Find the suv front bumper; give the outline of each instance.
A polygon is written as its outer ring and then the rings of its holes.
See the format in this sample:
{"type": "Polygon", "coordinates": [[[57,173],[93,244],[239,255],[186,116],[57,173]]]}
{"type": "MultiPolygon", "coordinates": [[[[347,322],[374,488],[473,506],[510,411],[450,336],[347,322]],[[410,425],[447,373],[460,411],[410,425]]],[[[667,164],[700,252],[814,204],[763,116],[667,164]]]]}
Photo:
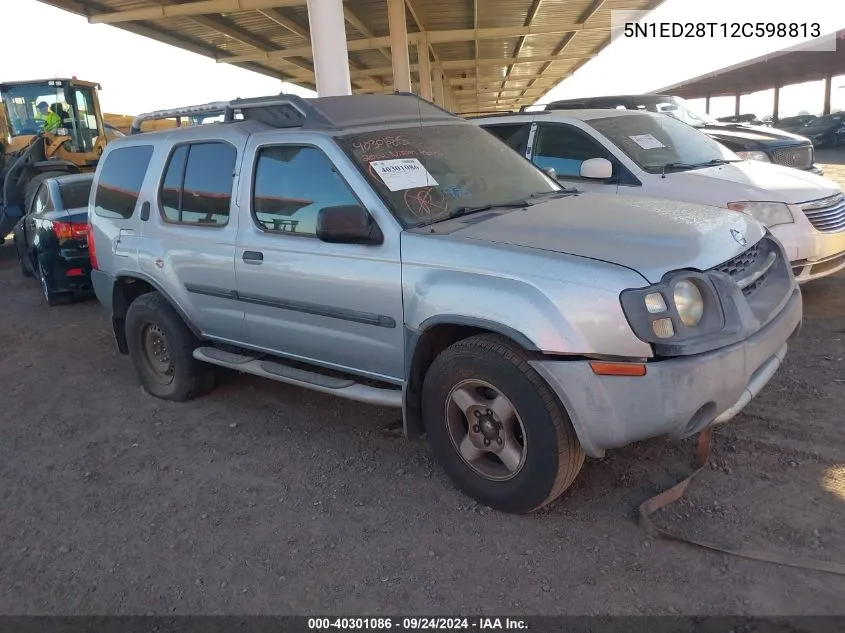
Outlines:
{"type": "Polygon", "coordinates": [[[748,339],[721,349],[698,355],[648,362],[646,375],[641,377],[602,376],[594,374],[587,361],[543,360],[529,362],[556,392],[567,411],[584,450],[590,457],[602,457],[607,450],[661,435],[684,437],[692,435],[712,424],[726,422],[740,412],[774,375],[786,353],[787,341],[798,331],[802,318],[802,300],[799,288],[795,288],[791,297],[778,316],[748,339]]]}

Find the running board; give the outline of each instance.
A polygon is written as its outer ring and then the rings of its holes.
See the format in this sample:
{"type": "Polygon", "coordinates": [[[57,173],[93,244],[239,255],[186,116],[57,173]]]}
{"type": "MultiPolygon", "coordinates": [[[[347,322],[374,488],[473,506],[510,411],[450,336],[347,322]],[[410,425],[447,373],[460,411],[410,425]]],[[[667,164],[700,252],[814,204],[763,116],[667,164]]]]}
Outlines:
{"type": "Polygon", "coordinates": [[[402,389],[381,388],[360,384],[350,378],[341,378],[293,367],[276,360],[267,360],[261,357],[229,352],[212,347],[199,347],[194,350],[193,358],[211,364],[229,368],[238,371],[364,403],[396,408],[402,408],[402,389]]]}

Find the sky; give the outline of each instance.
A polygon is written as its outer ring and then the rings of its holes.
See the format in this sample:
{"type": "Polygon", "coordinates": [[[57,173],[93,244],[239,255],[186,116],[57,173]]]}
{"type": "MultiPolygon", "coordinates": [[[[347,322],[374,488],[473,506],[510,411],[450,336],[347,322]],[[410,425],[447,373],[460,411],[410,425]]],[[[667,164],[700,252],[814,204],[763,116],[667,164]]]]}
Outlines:
{"type": "MultiPolygon", "coordinates": [[[[256,73],[225,64],[106,25],[89,25],[86,19],[32,0],[2,0],[6,14],[8,4],[15,3],[15,23],[22,26],[3,30],[3,49],[19,51],[11,65],[7,54],[0,69],[0,81],[58,76],[74,76],[101,83],[100,101],[105,112],[132,115],[150,110],[236,98],[291,92],[311,97],[315,93],[256,73]],[[53,24],[60,21],[72,35],[72,45],[65,45],[67,38],[33,38],[33,24],[53,24]]],[[[684,39],[650,40],[617,38],[606,50],[569,77],[539,102],[578,96],[650,91],[770,52],[798,42],[773,39],[684,39]]],[[[649,16],[649,21],[818,22],[825,33],[845,26],[844,0],[802,0],[799,6],[794,0],[668,0],[649,16]]],[[[803,109],[816,114],[821,111],[823,90],[821,81],[781,90],[781,116],[787,116],[803,109]]],[[[771,111],[772,96],[770,92],[743,97],[741,110],[763,116],[771,111]]],[[[833,110],[845,109],[845,76],[833,79],[833,110]]],[[[721,116],[735,113],[731,97],[711,100],[711,115],[721,116]]]]}

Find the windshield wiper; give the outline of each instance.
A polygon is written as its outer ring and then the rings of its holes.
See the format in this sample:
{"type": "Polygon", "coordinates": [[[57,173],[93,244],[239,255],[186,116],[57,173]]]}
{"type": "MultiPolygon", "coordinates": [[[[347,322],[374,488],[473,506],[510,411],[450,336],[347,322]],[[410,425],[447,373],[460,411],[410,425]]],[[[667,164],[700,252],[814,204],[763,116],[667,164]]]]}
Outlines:
{"type": "Polygon", "coordinates": [[[522,199],[509,202],[497,204],[490,203],[474,206],[461,206],[454,209],[446,216],[438,221],[460,217],[475,213],[494,209],[515,208],[522,208],[530,206],[530,202],[526,199],[522,199]]]}
{"type": "Polygon", "coordinates": [[[698,164],[697,166],[703,166],[718,165],[727,164],[735,162],[743,162],[740,160],[733,160],[721,158],[718,158],[698,164]]]}
{"type": "Polygon", "coordinates": [[[666,170],[688,170],[711,166],[719,165],[738,161],[731,161],[726,159],[719,158],[700,163],[689,163],[673,162],[664,164],[660,166],[661,170],[661,175],[665,178],[666,170]]]}

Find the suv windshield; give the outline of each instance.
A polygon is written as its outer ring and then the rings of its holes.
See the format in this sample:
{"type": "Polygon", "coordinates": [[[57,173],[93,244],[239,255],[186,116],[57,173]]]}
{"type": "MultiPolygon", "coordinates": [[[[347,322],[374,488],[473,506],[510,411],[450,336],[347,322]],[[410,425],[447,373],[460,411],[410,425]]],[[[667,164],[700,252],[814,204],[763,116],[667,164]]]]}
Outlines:
{"type": "Polygon", "coordinates": [[[337,140],[406,229],[440,221],[458,213],[512,205],[530,198],[561,191],[560,187],[533,165],[487,131],[468,123],[394,128],[341,137],[337,140]]]}
{"type": "Polygon", "coordinates": [[[702,132],[674,118],[643,113],[588,119],[584,121],[605,136],[643,169],[652,172],[659,172],[665,168],[688,169],[732,161],[741,161],[740,157],[726,147],[702,132]]]}
{"type": "Polygon", "coordinates": [[[60,80],[3,85],[1,97],[6,111],[11,136],[33,135],[43,132],[57,133],[61,130],[63,134],[72,137],[73,151],[92,151],[98,133],[98,124],[94,102],[94,93],[92,88],[60,80]]]}

